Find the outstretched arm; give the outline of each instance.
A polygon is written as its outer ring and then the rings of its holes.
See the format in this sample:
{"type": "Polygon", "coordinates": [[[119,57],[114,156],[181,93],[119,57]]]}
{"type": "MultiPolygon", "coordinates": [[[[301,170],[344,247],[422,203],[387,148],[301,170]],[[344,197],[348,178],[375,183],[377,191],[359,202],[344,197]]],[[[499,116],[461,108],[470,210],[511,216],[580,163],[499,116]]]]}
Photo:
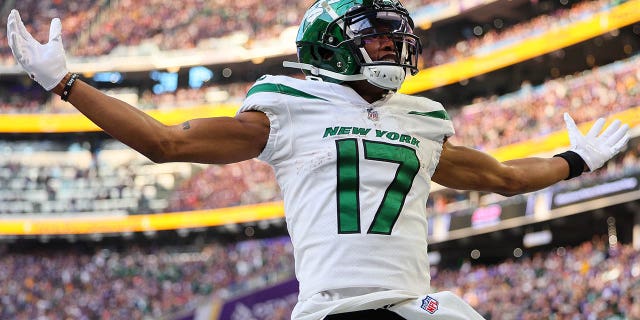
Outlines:
{"type": "MultiPolygon", "coordinates": [[[[225,117],[194,119],[175,126],[166,126],[138,109],[120,100],[110,97],[82,81],[75,81],[69,100],[76,108],[111,136],[124,143],[156,162],[180,161],[206,163],[227,163],[241,161],[255,157],[262,151],[269,134],[269,121],[265,114],[260,112],[243,112],[234,117],[225,117]]],[[[59,85],[53,89],[54,93],[60,94],[69,75],[67,75],[59,85]]]]}
{"type": "MultiPolygon", "coordinates": [[[[266,143],[269,133],[269,121],[265,114],[258,112],[244,112],[233,118],[227,117],[196,119],[174,126],[166,126],[143,112],[124,102],[108,96],[78,79],[73,84],[69,95],[64,95],[76,108],[106,132],[116,139],[121,141],[156,162],[178,161],[208,163],[224,163],[235,162],[252,158],[258,155],[266,143]]],[[[67,82],[71,76],[68,72],[61,37],[61,24],[59,19],[53,19],[50,29],[49,42],[43,45],[38,42],[28,33],[17,11],[13,9],[8,19],[7,37],[14,56],[18,62],[32,78],[46,89],[62,96],[67,82]]]]}
{"type": "Polygon", "coordinates": [[[622,125],[617,119],[600,134],[605,122],[605,119],[598,119],[587,135],[583,136],[578,130],[570,115],[564,114],[571,143],[570,151],[562,153],[551,158],[542,158],[532,157],[500,162],[488,154],[466,147],[453,145],[449,142],[445,142],[438,166],[432,178],[436,182],[444,186],[456,189],[494,192],[508,196],[538,190],[559,182],[579,175],[584,171],[593,171],[599,168],[607,161],[617,154],[626,144],[629,138],[627,125],[622,125]]]}
{"type": "Polygon", "coordinates": [[[438,166],[432,178],[434,182],[453,189],[494,192],[508,196],[538,190],[559,182],[569,176],[569,166],[566,160],[559,157],[547,158],[526,158],[508,161],[500,162],[488,154],[468,147],[454,145],[449,142],[445,142],[438,166]]]}

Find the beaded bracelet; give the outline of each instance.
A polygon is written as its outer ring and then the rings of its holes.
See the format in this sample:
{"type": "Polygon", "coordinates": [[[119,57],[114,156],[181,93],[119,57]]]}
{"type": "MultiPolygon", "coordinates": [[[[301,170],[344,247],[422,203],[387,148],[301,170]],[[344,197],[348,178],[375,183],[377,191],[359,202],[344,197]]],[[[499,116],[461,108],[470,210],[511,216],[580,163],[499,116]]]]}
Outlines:
{"type": "Polygon", "coordinates": [[[78,73],[73,73],[70,78],[69,78],[65,84],[65,86],[61,94],[61,99],[64,101],[68,101],[69,96],[71,92],[71,89],[75,82],[79,77],[78,73]]]}

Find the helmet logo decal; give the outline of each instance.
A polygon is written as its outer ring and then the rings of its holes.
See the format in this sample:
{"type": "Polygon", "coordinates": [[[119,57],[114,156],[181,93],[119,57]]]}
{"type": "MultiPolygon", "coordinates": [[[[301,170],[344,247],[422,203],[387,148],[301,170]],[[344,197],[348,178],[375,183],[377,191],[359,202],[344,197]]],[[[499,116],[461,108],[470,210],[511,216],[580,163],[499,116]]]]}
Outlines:
{"type": "Polygon", "coordinates": [[[314,22],[323,12],[323,8],[319,7],[314,7],[310,9],[309,9],[306,14],[304,18],[304,21],[308,24],[314,22]]]}
{"type": "MultiPolygon", "coordinates": [[[[323,1],[319,1],[310,8],[306,13],[304,18],[303,18],[306,23],[311,23],[315,21],[320,15],[326,11],[328,11],[327,7],[331,4],[332,4],[337,2],[341,0],[321,0],[323,1]]],[[[329,7],[329,9],[331,9],[332,10],[333,9],[329,7]]]]}

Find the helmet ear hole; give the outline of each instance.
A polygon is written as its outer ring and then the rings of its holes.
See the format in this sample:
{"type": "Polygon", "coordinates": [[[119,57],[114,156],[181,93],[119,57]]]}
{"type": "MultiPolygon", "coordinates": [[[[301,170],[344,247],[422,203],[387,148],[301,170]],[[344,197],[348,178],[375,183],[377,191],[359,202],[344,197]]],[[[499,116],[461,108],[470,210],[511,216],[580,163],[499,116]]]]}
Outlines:
{"type": "Polygon", "coordinates": [[[317,47],[316,54],[317,55],[316,58],[320,60],[326,61],[331,60],[334,56],[334,52],[328,49],[321,47],[317,47]]]}

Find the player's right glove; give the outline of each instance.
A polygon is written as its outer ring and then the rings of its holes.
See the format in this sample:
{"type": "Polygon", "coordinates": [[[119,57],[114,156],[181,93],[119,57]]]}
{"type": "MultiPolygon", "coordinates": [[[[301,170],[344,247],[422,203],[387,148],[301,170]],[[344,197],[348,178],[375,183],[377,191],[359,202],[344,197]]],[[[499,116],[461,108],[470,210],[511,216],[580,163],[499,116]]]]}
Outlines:
{"type": "Polygon", "coordinates": [[[590,171],[594,171],[602,166],[625,147],[629,139],[628,131],[630,126],[623,124],[618,120],[614,121],[599,135],[603,128],[605,123],[605,118],[599,118],[594,124],[587,134],[583,136],[580,132],[571,116],[567,113],[564,113],[564,118],[567,128],[571,145],[570,151],[577,153],[584,161],[590,171]]]}
{"type": "Polygon", "coordinates": [[[50,27],[49,40],[46,44],[42,44],[35,40],[25,27],[17,10],[13,9],[8,17],[7,30],[7,36],[9,45],[16,60],[29,75],[33,79],[48,91],[52,90],[64,77],[68,73],[66,62],[64,49],[62,43],[61,30],[62,28],[60,19],[54,18],[51,23],[50,27]]]}

